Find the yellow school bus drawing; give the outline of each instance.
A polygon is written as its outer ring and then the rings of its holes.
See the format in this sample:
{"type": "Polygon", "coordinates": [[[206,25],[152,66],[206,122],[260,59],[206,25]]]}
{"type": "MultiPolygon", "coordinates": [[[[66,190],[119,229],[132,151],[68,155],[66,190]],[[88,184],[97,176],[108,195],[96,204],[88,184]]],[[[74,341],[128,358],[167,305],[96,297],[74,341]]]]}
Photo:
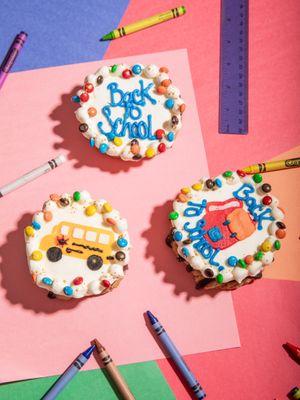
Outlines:
{"type": "Polygon", "coordinates": [[[112,248],[114,241],[114,236],[113,232],[108,230],[81,225],[65,221],[63,221],[53,227],[51,234],[44,236],[41,241],[40,245],[40,249],[46,251],[47,258],[52,262],[56,262],[60,260],[63,255],[87,260],[88,267],[92,270],[97,270],[104,264],[108,263],[112,253],[112,248]]]}

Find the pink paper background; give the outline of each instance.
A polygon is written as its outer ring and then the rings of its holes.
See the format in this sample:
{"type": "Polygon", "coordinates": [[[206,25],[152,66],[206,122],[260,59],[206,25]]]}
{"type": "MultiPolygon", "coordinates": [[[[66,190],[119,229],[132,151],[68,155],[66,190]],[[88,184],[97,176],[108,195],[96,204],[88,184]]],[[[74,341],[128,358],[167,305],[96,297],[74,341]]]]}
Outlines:
{"type": "MultiPolygon", "coordinates": [[[[193,289],[192,278],[177,261],[164,242],[169,226],[167,215],[171,208],[171,202],[180,187],[191,183],[208,171],[186,51],[176,51],[122,59],[107,62],[152,63],[169,66],[174,84],[179,86],[188,105],[184,120],[184,127],[172,150],[142,165],[126,163],[99,155],[78,132],[78,124],[73,116],[74,106],[70,101],[74,88],[83,82],[84,76],[100,67],[98,62],[43,69],[12,74],[4,87],[0,102],[2,116],[0,145],[2,152],[0,163],[1,183],[5,183],[51,158],[59,152],[68,154],[70,161],[59,168],[1,199],[0,217],[1,221],[1,320],[2,332],[0,346],[2,357],[0,372],[2,381],[39,377],[61,372],[72,358],[96,336],[107,345],[118,364],[143,361],[163,357],[162,353],[145,326],[143,312],[148,308],[158,315],[184,354],[240,346],[230,293],[204,294],[193,289]],[[84,188],[88,189],[95,198],[106,197],[128,218],[133,247],[128,275],[119,288],[109,295],[77,301],[48,300],[41,290],[33,285],[26,264],[22,230],[30,221],[31,214],[40,208],[49,193],[71,191],[84,188]]],[[[92,359],[87,368],[97,368],[92,359]]]]}

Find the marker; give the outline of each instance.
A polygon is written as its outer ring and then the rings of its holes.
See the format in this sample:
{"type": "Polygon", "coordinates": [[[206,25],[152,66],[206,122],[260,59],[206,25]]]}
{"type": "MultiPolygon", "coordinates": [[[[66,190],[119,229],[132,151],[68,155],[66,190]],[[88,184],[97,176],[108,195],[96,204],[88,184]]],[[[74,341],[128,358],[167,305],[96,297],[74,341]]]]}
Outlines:
{"type": "Polygon", "coordinates": [[[73,378],[78,372],[85,364],[87,362],[96,346],[92,345],[86,350],[78,356],[75,360],[67,369],[58,379],[49,390],[42,398],[41,400],[51,400],[55,399],[58,395],[73,378]]]}
{"type": "Polygon", "coordinates": [[[175,8],[162,13],[160,13],[142,20],[133,23],[120,28],[116,29],[105,35],[101,39],[101,41],[112,40],[147,28],[160,23],[168,21],[168,20],[176,18],[185,14],[187,9],[183,6],[179,7],[175,8]]]}
{"type": "Polygon", "coordinates": [[[13,65],[27,38],[28,34],[22,31],[15,37],[15,38],[4,59],[1,65],[0,70],[0,89],[1,89],[4,83],[9,72],[13,65]]]}
{"type": "Polygon", "coordinates": [[[242,170],[247,174],[251,174],[267,172],[278,170],[293,168],[300,167],[300,157],[299,157],[291,159],[274,161],[252,165],[245,168],[242,170]]]}
{"type": "Polygon", "coordinates": [[[290,399],[294,399],[299,400],[300,398],[300,389],[298,387],[294,387],[288,394],[288,398],[290,399]]]}
{"type": "Polygon", "coordinates": [[[158,338],[174,362],[176,366],[188,384],[197,399],[205,399],[206,395],[200,384],[190,370],[172,341],[161,324],[155,316],[149,311],[147,311],[147,315],[152,326],[158,338]]]}
{"type": "Polygon", "coordinates": [[[27,173],[22,176],[14,181],[0,188],[0,198],[12,191],[34,180],[40,176],[54,169],[66,161],[66,159],[64,155],[60,155],[54,159],[51,160],[39,167],[38,167],[27,173]]]}
{"type": "Polygon", "coordinates": [[[113,382],[117,388],[121,396],[125,400],[133,400],[135,399],[130,390],[119,371],[115,365],[112,359],[102,344],[96,339],[92,340],[95,344],[97,353],[108,373],[113,382]]]}
{"type": "Polygon", "coordinates": [[[293,359],[299,363],[300,363],[300,347],[297,346],[287,342],[283,346],[284,348],[287,352],[293,359]]]}

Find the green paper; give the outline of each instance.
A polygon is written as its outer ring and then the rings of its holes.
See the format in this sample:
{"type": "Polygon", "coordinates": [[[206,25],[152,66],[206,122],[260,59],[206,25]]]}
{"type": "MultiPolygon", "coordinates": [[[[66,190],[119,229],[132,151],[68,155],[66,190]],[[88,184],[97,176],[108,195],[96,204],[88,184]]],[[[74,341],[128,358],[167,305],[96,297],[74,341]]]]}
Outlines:
{"type": "MultiPolygon", "coordinates": [[[[155,361],[148,362],[126,365],[118,367],[136,399],[140,400],[161,399],[167,400],[176,398],[167,383],[155,361]]],[[[79,372],[65,388],[57,398],[59,400],[85,399],[92,400],[114,400],[119,398],[110,383],[109,379],[106,375],[106,371],[100,369],[79,372]]],[[[59,376],[48,377],[5,384],[0,385],[0,400],[40,400],[59,376]]]]}

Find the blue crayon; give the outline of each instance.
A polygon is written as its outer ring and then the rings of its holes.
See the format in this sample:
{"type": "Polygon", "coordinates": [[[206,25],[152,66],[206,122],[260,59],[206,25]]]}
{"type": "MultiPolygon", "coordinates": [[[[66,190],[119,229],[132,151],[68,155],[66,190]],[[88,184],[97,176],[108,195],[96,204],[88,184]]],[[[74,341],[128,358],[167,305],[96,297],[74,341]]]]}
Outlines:
{"type": "Polygon", "coordinates": [[[77,357],[74,361],[52,386],[47,393],[43,396],[41,400],[55,400],[58,395],[73,378],[78,372],[85,364],[87,362],[96,346],[92,345],[86,350],[77,357]]]}
{"type": "Polygon", "coordinates": [[[176,366],[186,381],[188,385],[191,389],[197,399],[205,399],[206,395],[200,384],[192,373],[188,367],[180,354],[163,327],[156,317],[149,311],[147,311],[147,315],[154,330],[158,338],[174,362],[176,366]]]}

